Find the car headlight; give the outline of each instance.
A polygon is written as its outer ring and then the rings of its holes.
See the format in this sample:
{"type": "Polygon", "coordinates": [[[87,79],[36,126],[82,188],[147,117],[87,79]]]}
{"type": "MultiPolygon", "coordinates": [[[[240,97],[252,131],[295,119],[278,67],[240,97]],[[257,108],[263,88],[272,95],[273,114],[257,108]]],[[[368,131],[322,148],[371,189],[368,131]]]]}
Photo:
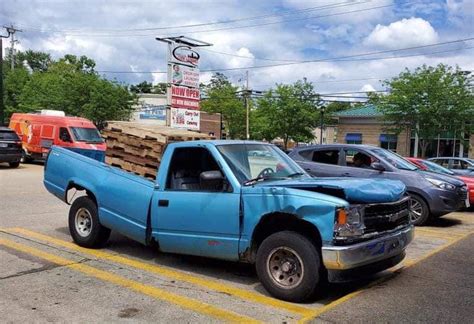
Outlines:
{"type": "Polygon", "coordinates": [[[434,185],[442,189],[449,190],[455,190],[456,188],[456,186],[446,182],[440,180],[429,178],[424,178],[428,181],[434,185]]]}
{"type": "Polygon", "coordinates": [[[336,209],[334,235],[335,240],[343,240],[363,235],[365,227],[363,220],[364,211],[364,207],[359,205],[352,205],[348,207],[336,209]]]}

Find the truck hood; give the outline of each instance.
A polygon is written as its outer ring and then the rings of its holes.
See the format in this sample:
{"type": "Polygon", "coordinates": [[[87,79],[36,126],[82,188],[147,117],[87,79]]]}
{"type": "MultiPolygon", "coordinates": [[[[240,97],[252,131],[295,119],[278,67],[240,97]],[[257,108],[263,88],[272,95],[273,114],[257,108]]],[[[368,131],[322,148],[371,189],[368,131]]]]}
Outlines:
{"type": "Polygon", "coordinates": [[[376,180],[360,178],[311,178],[301,177],[303,178],[270,181],[270,180],[256,183],[255,186],[284,187],[306,190],[320,193],[341,198],[351,203],[374,203],[391,202],[399,200],[405,194],[406,188],[402,182],[397,180],[388,180],[382,179],[376,180]]]}

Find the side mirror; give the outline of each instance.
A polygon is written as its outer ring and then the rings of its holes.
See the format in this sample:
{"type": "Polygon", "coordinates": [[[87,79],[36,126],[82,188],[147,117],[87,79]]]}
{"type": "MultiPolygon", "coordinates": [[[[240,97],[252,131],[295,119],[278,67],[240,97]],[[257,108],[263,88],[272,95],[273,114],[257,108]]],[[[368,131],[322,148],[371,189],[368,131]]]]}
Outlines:
{"type": "Polygon", "coordinates": [[[371,164],[371,168],[373,169],[381,172],[385,171],[385,167],[379,162],[374,162],[371,164]]]}
{"type": "Polygon", "coordinates": [[[224,178],[223,174],[219,171],[215,171],[206,171],[201,173],[200,176],[200,183],[201,189],[205,188],[205,189],[213,191],[221,191],[223,190],[224,178]]]}
{"type": "Polygon", "coordinates": [[[62,136],[60,137],[61,141],[66,142],[71,142],[72,144],[72,140],[67,136],[62,136]]]}

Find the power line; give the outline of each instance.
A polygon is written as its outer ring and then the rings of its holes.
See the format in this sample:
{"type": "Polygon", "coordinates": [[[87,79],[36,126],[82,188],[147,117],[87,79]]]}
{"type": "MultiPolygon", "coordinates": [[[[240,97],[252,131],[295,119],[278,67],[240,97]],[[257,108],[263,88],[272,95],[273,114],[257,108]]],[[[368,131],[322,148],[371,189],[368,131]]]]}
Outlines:
{"type": "MultiPolygon", "coordinates": [[[[301,21],[319,18],[323,18],[362,12],[390,7],[394,6],[396,4],[390,4],[388,5],[378,6],[355,10],[322,15],[280,20],[278,21],[262,23],[240,26],[227,27],[212,29],[192,31],[186,31],[186,34],[207,33],[218,31],[249,28],[259,27],[283,23],[290,22],[301,21]]],[[[156,34],[147,33],[141,34],[109,34],[111,33],[97,34],[73,33],[62,32],[62,34],[69,36],[76,36],[99,37],[141,37],[156,36],[156,34]]],[[[179,36],[177,34],[170,36],[179,36]]]]}
{"type": "MultiPolygon", "coordinates": [[[[181,25],[140,28],[104,29],[95,29],[95,31],[104,32],[127,32],[146,31],[150,31],[174,29],[191,28],[207,26],[229,24],[244,21],[266,19],[274,17],[278,17],[292,15],[298,15],[314,11],[331,9],[341,7],[357,5],[371,2],[374,0],[356,1],[348,1],[339,3],[293,10],[288,10],[278,13],[255,16],[233,19],[222,21],[218,21],[194,24],[181,25]]],[[[43,32],[47,30],[57,32],[63,31],[68,32],[81,32],[81,29],[48,29],[32,27],[28,29],[43,32]]],[[[93,30],[82,29],[82,31],[90,32],[94,32],[94,28],[93,30]]]]}
{"type": "MultiPolygon", "coordinates": [[[[255,69],[277,67],[284,66],[331,61],[341,61],[339,60],[351,61],[348,59],[373,55],[390,53],[411,50],[432,47],[474,40],[474,36],[470,38],[467,38],[443,42],[426,45],[423,45],[397,49],[363,53],[338,57],[310,60],[306,60],[295,62],[254,66],[231,68],[222,68],[203,70],[201,72],[236,71],[236,70],[255,69]]],[[[148,73],[165,74],[167,71],[121,71],[99,70],[96,72],[103,73],[133,74],[148,73]]],[[[437,52],[431,53],[409,54],[406,55],[380,58],[369,58],[366,60],[377,60],[397,58],[404,57],[402,58],[413,56],[420,56],[432,54],[437,52]]],[[[459,49],[447,50],[442,52],[463,50],[466,48],[461,48],[459,49]]]]}

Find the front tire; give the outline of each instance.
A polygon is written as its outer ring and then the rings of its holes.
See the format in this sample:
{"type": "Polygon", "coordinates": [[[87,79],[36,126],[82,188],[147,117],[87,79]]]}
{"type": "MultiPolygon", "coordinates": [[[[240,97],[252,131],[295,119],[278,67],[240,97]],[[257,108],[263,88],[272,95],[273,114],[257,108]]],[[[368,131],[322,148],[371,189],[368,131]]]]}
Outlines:
{"type": "Polygon", "coordinates": [[[281,231],[273,234],[266,238],[258,248],[256,262],[256,270],[261,283],[270,294],[280,299],[293,302],[303,302],[314,296],[323,281],[321,277],[322,273],[319,250],[308,238],[296,232],[290,231],[281,231]]]}
{"type": "Polygon", "coordinates": [[[110,235],[110,229],[103,226],[99,222],[97,205],[95,203],[89,196],[84,196],[75,200],[70,208],[69,217],[69,230],[74,242],[80,246],[90,248],[95,248],[103,246],[107,241],[110,235]]]}
{"type": "Polygon", "coordinates": [[[20,162],[10,162],[9,165],[10,168],[18,168],[20,164],[20,162]]]}
{"type": "Polygon", "coordinates": [[[410,194],[411,201],[410,212],[410,220],[413,225],[417,226],[421,226],[423,225],[427,222],[430,215],[429,207],[428,205],[423,198],[415,194],[410,194]]]}

